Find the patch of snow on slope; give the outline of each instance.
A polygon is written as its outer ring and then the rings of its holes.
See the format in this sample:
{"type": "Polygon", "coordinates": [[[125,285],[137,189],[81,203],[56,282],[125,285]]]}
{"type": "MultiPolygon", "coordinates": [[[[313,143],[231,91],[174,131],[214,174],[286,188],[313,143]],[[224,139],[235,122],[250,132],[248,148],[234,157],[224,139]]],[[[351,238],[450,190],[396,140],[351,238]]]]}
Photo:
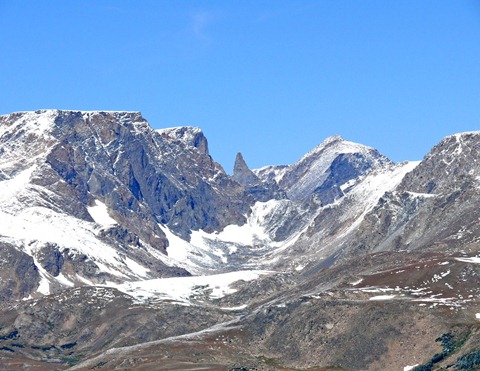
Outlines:
{"type": "Polygon", "coordinates": [[[114,287],[123,292],[134,297],[139,300],[146,300],[151,299],[156,300],[172,300],[187,305],[191,305],[190,298],[195,295],[208,294],[211,299],[218,299],[237,291],[230,286],[235,282],[240,281],[251,281],[271,272],[265,271],[238,271],[228,273],[206,276],[176,277],[130,282],[119,285],[110,283],[106,286],[114,287]]]}
{"type": "Polygon", "coordinates": [[[395,295],[381,295],[377,296],[374,296],[369,298],[370,301],[376,301],[391,300],[397,296],[395,295]]]}
{"type": "Polygon", "coordinates": [[[30,168],[25,170],[18,174],[14,177],[0,182],[0,204],[2,205],[2,209],[8,209],[12,211],[19,208],[17,197],[28,186],[30,178],[32,174],[35,169],[35,165],[30,168]]]}
{"type": "Polygon", "coordinates": [[[87,209],[89,213],[96,223],[104,227],[109,227],[118,223],[109,215],[107,206],[99,200],[95,200],[95,206],[88,207],[87,209]]]}
{"type": "Polygon", "coordinates": [[[193,231],[191,237],[191,242],[188,242],[171,232],[167,227],[159,224],[159,226],[165,234],[169,242],[167,249],[168,258],[175,261],[176,265],[178,265],[188,269],[203,267],[213,267],[216,265],[216,261],[215,257],[219,258],[221,262],[226,262],[223,251],[214,248],[205,243],[201,236],[206,233],[199,231],[193,231]]]}
{"type": "Polygon", "coordinates": [[[37,289],[37,292],[43,295],[49,295],[50,293],[50,282],[46,273],[36,261],[35,264],[39,270],[40,277],[40,281],[39,285],[37,289]]]}
{"type": "Polygon", "coordinates": [[[218,233],[213,233],[214,236],[210,235],[207,237],[227,242],[237,243],[242,245],[251,246],[258,242],[271,242],[269,237],[263,227],[266,218],[275,208],[280,201],[276,200],[270,200],[266,202],[258,202],[252,207],[252,211],[246,223],[242,226],[234,225],[230,225],[224,228],[224,230],[218,233]]]}
{"type": "Polygon", "coordinates": [[[354,179],[356,178],[352,179],[351,179],[345,183],[341,185],[340,186],[341,191],[343,192],[357,183],[358,179],[354,179]]]}
{"type": "Polygon", "coordinates": [[[466,257],[464,258],[455,258],[455,260],[463,262],[478,264],[480,264],[480,257],[466,257]]]}
{"type": "Polygon", "coordinates": [[[363,278],[361,278],[355,281],[350,283],[350,285],[355,286],[361,283],[362,281],[363,283],[363,278]]]}
{"type": "Polygon", "coordinates": [[[211,239],[240,244],[245,245],[252,245],[254,238],[253,234],[249,227],[248,223],[241,226],[235,225],[229,225],[224,228],[220,233],[204,237],[208,238],[212,238],[211,239]]]}
{"type": "Polygon", "coordinates": [[[338,203],[354,198],[356,201],[354,204],[355,206],[350,207],[350,213],[346,213],[343,218],[345,220],[353,217],[356,219],[349,229],[354,228],[360,224],[366,214],[376,205],[378,201],[386,192],[391,191],[401,182],[405,175],[414,169],[420,162],[416,161],[414,162],[410,162],[398,164],[388,171],[383,171],[369,175],[355,187],[350,192],[346,197],[340,199],[338,203]]]}
{"type": "Polygon", "coordinates": [[[59,275],[55,277],[56,280],[62,284],[68,287],[73,287],[74,285],[74,283],[69,280],[63,273],[59,273],[59,275]]]}
{"type": "Polygon", "coordinates": [[[229,311],[233,311],[242,310],[248,307],[248,305],[246,304],[243,305],[235,307],[221,307],[218,309],[229,311]]]}
{"type": "Polygon", "coordinates": [[[133,260],[125,256],[124,261],[125,265],[129,268],[128,269],[136,275],[140,277],[147,277],[148,275],[149,270],[144,267],[133,260]]]}
{"type": "Polygon", "coordinates": [[[425,198],[430,198],[438,196],[435,194],[423,193],[419,193],[407,191],[408,194],[414,197],[425,198]]]}
{"type": "MultiPolygon", "coordinates": [[[[129,275],[137,275],[144,277],[144,269],[140,270],[138,265],[134,265],[131,261],[125,262],[123,257],[113,248],[97,239],[95,225],[91,223],[73,217],[66,214],[58,213],[48,208],[40,207],[30,207],[18,211],[13,215],[0,210],[0,235],[15,241],[23,241],[23,246],[28,246],[35,242],[40,244],[49,242],[58,245],[60,250],[68,248],[75,252],[82,253],[88,257],[104,271],[113,275],[125,278],[129,275]]],[[[26,252],[32,254],[31,250],[26,252]]]]}
{"type": "Polygon", "coordinates": [[[179,262],[188,263],[188,259],[190,255],[190,253],[194,248],[186,241],[172,233],[167,227],[160,225],[159,226],[165,234],[167,239],[169,243],[166,250],[169,257],[179,262]]]}
{"type": "Polygon", "coordinates": [[[297,264],[299,265],[295,266],[295,271],[299,272],[303,270],[306,266],[308,264],[297,264]]]}
{"type": "Polygon", "coordinates": [[[169,241],[167,252],[169,258],[174,260],[186,269],[211,268],[225,267],[228,262],[231,255],[237,253],[238,249],[243,248],[247,249],[270,246],[272,249],[280,246],[290,241],[280,242],[273,242],[265,230],[264,226],[268,224],[268,220],[272,213],[277,212],[277,208],[281,205],[282,201],[276,200],[272,200],[265,202],[258,202],[252,207],[252,211],[245,224],[241,226],[235,225],[229,225],[219,232],[207,233],[201,230],[197,231],[192,231],[190,238],[190,243],[172,233],[166,226],[159,225],[169,241]]]}
{"type": "Polygon", "coordinates": [[[23,128],[27,131],[42,134],[47,133],[52,126],[55,118],[59,112],[56,110],[42,110],[34,112],[23,112],[15,113],[12,115],[22,114],[21,119],[15,121],[13,125],[0,127],[0,136],[2,136],[9,132],[14,131],[18,131],[19,128],[23,128]]]}

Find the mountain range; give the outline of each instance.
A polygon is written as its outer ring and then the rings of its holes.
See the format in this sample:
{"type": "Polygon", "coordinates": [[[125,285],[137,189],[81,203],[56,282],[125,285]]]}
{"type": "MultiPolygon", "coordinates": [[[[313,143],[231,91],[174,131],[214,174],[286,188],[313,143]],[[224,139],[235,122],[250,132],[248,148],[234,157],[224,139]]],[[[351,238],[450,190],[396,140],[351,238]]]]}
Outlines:
{"type": "Polygon", "coordinates": [[[0,115],[0,368],[12,370],[90,369],[241,370],[303,370],[310,369],[395,370],[472,369],[480,366],[480,161],[480,132],[459,133],[444,138],[421,161],[395,163],[372,148],[335,136],[329,137],[293,164],[250,169],[240,152],[236,156],[233,175],[229,175],[210,155],[207,140],[200,128],[183,127],[154,130],[139,112],[122,112],[41,110],[0,115]]]}

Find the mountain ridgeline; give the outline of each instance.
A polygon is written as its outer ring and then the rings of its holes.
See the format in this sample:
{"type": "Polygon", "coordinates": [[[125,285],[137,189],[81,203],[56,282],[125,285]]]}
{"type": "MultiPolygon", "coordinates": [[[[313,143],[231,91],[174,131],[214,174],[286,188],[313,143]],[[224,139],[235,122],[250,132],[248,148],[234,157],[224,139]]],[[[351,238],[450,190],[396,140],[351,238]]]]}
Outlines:
{"type": "Polygon", "coordinates": [[[480,132],[460,133],[445,138],[420,161],[394,163],[374,149],[332,135],[293,164],[250,169],[241,153],[237,153],[232,177],[210,156],[207,139],[199,128],[183,127],[153,130],[139,112],[122,112],[41,110],[0,116],[0,320],[0,365],[47,368],[54,363],[58,369],[126,368],[185,369],[196,367],[211,369],[292,369],[341,367],[347,369],[399,369],[430,362],[432,367],[460,368],[461,362],[476,365],[476,354],[480,354],[479,328],[480,306],[480,223],[480,132]],[[438,340],[454,342],[455,352],[446,346],[442,357],[433,357],[438,351],[438,340]]]}

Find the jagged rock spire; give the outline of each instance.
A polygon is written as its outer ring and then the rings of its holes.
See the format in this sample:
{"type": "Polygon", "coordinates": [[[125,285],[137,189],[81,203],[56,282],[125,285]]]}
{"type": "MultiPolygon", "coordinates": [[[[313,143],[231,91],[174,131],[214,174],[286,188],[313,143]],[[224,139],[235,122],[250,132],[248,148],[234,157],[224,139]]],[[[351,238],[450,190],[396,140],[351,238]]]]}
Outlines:
{"type": "Polygon", "coordinates": [[[259,179],[249,168],[240,152],[237,152],[236,159],[234,164],[234,168],[233,179],[237,182],[244,185],[250,185],[254,184],[259,183],[259,179]]]}

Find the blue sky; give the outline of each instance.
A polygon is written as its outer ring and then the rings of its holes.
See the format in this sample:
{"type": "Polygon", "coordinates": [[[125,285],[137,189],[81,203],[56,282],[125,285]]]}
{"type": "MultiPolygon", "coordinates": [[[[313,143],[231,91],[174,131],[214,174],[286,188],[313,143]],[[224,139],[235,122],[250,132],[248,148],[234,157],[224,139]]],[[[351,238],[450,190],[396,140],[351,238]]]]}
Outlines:
{"type": "Polygon", "coordinates": [[[87,110],[139,110],[154,128],[188,125],[202,127],[208,139],[212,156],[230,172],[237,151],[241,151],[250,167],[255,168],[270,164],[291,164],[330,135],[339,134],[346,139],[372,146],[395,161],[420,159],[445,135],[463,131],[480,130],[480,2],[476,0],[421,0],[377,1],[373,0],[209,1],[54,1],[0,1],[0,114],[44,108],[87,110]]]}

